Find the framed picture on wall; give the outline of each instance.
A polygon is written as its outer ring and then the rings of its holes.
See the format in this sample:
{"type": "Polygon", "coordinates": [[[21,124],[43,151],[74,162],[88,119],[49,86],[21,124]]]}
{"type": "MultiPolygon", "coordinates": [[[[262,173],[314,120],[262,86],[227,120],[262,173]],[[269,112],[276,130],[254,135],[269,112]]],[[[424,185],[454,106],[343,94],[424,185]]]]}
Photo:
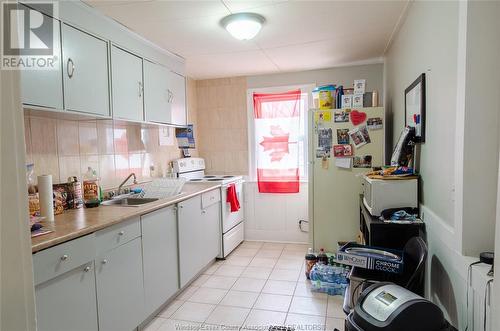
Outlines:
{"type": "Polygon", "coordinates": [[[410,126],[415,128],[415,138],[417,143],[421,143],[425,142],[425,98],[425,73],[422,73],[409,87],[405,89],[405,126],[410,126]]]}

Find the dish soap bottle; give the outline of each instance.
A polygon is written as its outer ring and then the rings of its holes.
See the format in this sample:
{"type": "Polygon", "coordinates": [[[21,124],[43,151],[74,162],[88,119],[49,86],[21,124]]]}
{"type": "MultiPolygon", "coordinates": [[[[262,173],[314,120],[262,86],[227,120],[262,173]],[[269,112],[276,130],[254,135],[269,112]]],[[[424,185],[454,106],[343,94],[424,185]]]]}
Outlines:
{"type": "Polygon", "coordinates": [[[91,208],[99,206],[100,202],[101,190],[99,184],[99,178],[94,170],[90,167],[88,167],[88,170],[84,176],[83,181],[83,185],[84,195],[83,193],[85,208],[91,208]]]}

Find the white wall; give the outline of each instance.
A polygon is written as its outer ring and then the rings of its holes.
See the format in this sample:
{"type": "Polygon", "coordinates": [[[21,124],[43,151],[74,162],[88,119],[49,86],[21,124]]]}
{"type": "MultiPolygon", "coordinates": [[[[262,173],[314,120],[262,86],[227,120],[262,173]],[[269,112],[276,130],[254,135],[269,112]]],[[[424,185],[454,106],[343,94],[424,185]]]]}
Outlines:
{"type": "Polygon", "coordinates": [[[351,87],[355,79],[366,79],[366,91],[378,90],[381,100],[383,95],[383,64],[382,63],[348,66],[325,69],[285,73],[251,76],[247,77],[247,88],[258,88],[293,85],[304,84],[311,84],[322,85],[331,83],[347,87],[351,87]]]}
{"type": "Polygon", "coordinates": [[[24,133],[24,123],[19,94],[19,74],[15,71],[0,70],[0,185],[2,189],[0,193],[0,330],[25,331],[35,330],[34,288],[31,251],[31,242],[28,227],[28,207],[25,168],[24,133]]]}
{"type": "Polygon", "coordinates": [[[422,176],[421,202],[437,214],[449,225],[453,225],[454,153],[456,96],[458,25],[458,4],[454,2],[433,2],[414,2],[409,9],[407,18],[386,55],[386,104],[388,116],[388,126],[392,127],[392,135],[389,131],[388,140],[395,144],[404,125],[404,90],[422,73],[426,73],[426,143],[421,146],[420,169],[422,176]]]}
{"type": "Polygon", "coordinates": [[[421,145],[419,169],[422,175],[421,202],[422,217],[426,223],[429,252],[427,276],[427,295],[442,307],[450,321],[461,330],[465,328],[467,318],[466,309],[467,268],[481,250],[492,249],[496,199],[496,186],[491,179],[497,174],[498,158],[498,63],[492,57],[498,58],[498,43],[493,36],[498,36],[498,10],[498,3],[475,1],[452,2],[440,1],[414,1],[408,8],[407,15],[386,54],[385,67],[386,107],[392,122],[388,121],[393,144],[404,125],[404,90],[421,73],[426,73],[426,142],[421,145]]]}
{"type": "MultiPolygon", "coordinates": [[[[259,194],[256,182],[247,182],[245,186],[245,198],[246,214],[245,237],[249,240],[284,241],[291,242],[309,242],[309,233],[302,232],[297,225],[300,219],[308,220],[308,183],[301,183],[299,194],[259,194]]],[[[383,63],[349,66],[307,71],[273,74],[253,76],[247,77],[247,89],[253,89],[299,85],[321,85],[331,83],[351,87],[355,79],[366,79],[366,91],[378,90],[382,99],[383,91],[383,63]]],[[[252,102],[248,102],[249,111],[252,112],[252,102]]]]}
{"type": "Polygon", "coordinates": [[[462,151],[463,155],[463,166],[462,173],[457,173],[458,179],[462,181],[463,189],[463,195],[459,195],[457,190],[457,202],[458,212],[462,212],[462,252],[466,255],[477,256],[480,252],[494,250],[494,235],[497,185],[494,179],[498,168],[498,140],[499,136],[498,123],[500,108],[500,65],[498,60],[500,53],[500,21],[497,17],[500,13],[500,2],[496,1],[487,2],[477,1],[469,1],[467,8],[466,61],[465,74],[465,110],[462,151]]]}

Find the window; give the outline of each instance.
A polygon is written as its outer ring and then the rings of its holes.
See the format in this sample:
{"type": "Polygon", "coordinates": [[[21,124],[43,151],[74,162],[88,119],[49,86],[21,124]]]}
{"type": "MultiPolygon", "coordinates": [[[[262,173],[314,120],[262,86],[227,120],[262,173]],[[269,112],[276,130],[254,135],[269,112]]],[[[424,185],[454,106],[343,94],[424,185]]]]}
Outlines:
{"type": "Polygon", "coordinates": [[[265,193],[298,193],[299,181],[307,181],[307,111],[309,106],[311,91],[314,85],[306,85],[248,90],[249,144],[250,178],[259,182],[259,191],[265,193]]]}

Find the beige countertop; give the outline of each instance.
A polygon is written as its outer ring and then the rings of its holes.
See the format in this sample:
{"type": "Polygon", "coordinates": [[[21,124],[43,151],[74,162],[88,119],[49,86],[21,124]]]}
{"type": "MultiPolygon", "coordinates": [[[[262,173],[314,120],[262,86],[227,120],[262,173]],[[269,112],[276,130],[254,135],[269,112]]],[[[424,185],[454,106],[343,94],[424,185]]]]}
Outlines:
{"type": "MultiPolygon", "coordinates": [[[[136,207],[112,206],[101,206],[94,208],[84,208],[65,211],[63,214],[55,216],[55,221],[48,226],[53,228],[54,232],[32,238],[32,253],[36,252],[56,245],[94,232],[118,223],[127,219],[145,214],[153,211],[182,201],[220,187],[221,184],[204,182],[198,183],[186,183],[182,189],[182,193],[170,198],[160,200],[136,207]]],[[[43,222],[41,224],[48,224],[43,222]]]]}

